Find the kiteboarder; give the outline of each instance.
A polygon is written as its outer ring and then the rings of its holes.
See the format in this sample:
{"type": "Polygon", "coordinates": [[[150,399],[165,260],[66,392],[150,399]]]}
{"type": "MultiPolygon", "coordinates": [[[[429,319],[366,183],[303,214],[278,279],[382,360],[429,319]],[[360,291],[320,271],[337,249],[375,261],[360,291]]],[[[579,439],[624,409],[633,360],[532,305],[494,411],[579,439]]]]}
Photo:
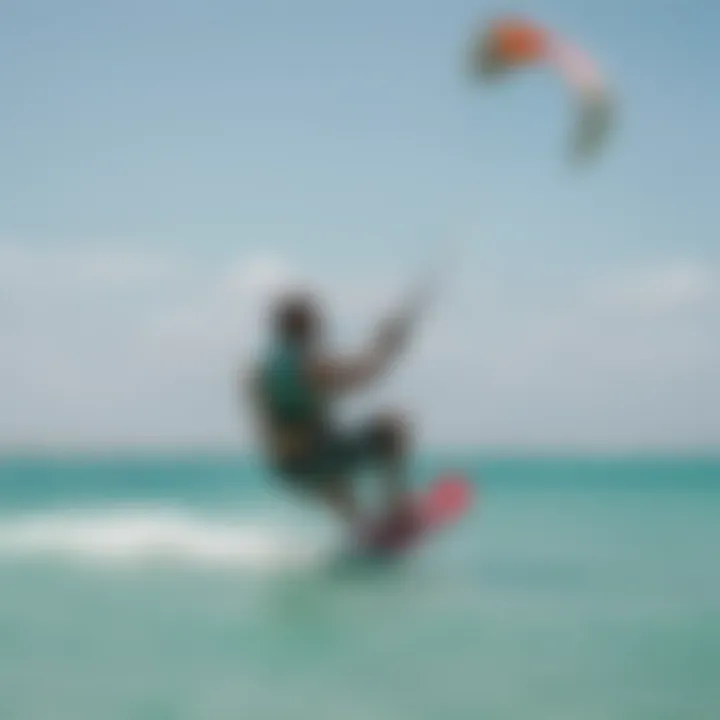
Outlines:
{"type": "Polygon", "coordinates": [[[409,317],[398,315],[380,323],[374,337],[365,350],[353,357],[332,356],[325,347],[324,316],[319,301],[310,294],[288,293],[275,303],[270,314],[271,343],[266,355],[250,372],[245,380],[265,455],[272,470],[289,486],[328,507],[353,530],[360,530],[365,520],[358,501],[356,482],[358,472],[366,466],[377,468],[382,477],[388,522],[400,528],[412,525],[412,515],[407,482],[407,464],[410,438],[406,419],[396,414],[375,415],[358,428],[348,429],[339,426],[335,412],[337,401],[351,393],[366,389],[388,372],[406,347],[410,329],[409,317]]]}

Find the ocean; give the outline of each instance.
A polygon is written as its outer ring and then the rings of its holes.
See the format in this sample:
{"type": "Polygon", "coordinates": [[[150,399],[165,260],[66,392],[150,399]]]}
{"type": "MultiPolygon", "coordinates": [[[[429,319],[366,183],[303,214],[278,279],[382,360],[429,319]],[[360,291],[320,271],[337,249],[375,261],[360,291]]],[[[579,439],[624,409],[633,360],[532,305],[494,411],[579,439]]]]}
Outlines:
{"type": "Polygon", "coordinates": [[[350,567],[338,562],[342,536],[326,515],[282,493],[250,459],[223,457],[71,457],[6,458],[0,462],[0,720],[273,720],[283,718],[322,720],[717,720],[720,716],[720,461],[711,459],[424,457],[413,471],[419,484],[450,465],[468,473],[478,485],[478,501],[468,518],[394,567],[350,567]]]}

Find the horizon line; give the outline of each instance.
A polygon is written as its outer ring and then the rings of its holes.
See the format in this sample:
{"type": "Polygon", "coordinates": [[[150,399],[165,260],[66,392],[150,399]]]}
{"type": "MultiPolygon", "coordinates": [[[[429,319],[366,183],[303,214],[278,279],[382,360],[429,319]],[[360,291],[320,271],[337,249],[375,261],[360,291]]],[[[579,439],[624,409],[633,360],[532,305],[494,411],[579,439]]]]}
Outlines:
{"type": "MultiPolygon", "coordinates": [[[[434,443],[411,455],[415,457],[426,457],[436,455],[456,455],[461,456],[515,458],[521,457],[540,458],[572,458],[576,457],[605,459],[638,457],[707,459],[720,460],[720,445],[675,446],[663,445],[615,445],[597,446],[574,444],[544,444],[462,445],[434,443]]],[[[68,457],[90,458],[115,457],[131,458],[136,457],[161,457],[171,455],[189,457],[215,456],[219,457],[250,458],[262,456],[260,452],[251,446],[228,442],[171,442],[167,443],[155,442],[81,443],[29,442],[25,443],[0,444],[0,461],[10,459],[68,457]]]]}

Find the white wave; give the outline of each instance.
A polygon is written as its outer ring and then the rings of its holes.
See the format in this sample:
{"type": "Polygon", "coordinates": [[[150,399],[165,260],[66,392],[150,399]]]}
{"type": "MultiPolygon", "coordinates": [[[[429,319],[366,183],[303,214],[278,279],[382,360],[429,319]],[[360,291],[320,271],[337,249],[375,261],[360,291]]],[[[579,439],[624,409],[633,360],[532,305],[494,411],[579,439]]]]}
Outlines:
{"type": "Polygon", "coordinates": [[[255,569],[262,570],[305,566],[321,560],[328,543],[300,528],[294,528],[286,522],[246,519],[209,518],[170,508],[106,508],[99,510],[64,510],[0,521],[0,557],[10,558],[29,557],[54,557],[105,564],[114,562],[145,563],[169,562],[177,564],[255,569]]]}

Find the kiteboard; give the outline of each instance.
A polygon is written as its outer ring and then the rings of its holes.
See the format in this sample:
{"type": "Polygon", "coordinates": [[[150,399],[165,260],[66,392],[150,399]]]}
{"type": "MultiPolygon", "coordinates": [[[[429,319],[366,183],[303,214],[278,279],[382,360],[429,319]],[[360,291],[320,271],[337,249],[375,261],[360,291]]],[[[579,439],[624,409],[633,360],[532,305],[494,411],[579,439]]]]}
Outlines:
{"type": "Polygon", "coordinates": [[[473,483],[463,475],[446,473],[435,478],[429,486],[415,494],[412,512],[403,518],[393,517],[384,517],[367,526],[354,541],[351,555],[359,559],[391,560],[400,558],[436,534],[458,523],[468,512],[472,506],[475,494],[473,483]]]}

